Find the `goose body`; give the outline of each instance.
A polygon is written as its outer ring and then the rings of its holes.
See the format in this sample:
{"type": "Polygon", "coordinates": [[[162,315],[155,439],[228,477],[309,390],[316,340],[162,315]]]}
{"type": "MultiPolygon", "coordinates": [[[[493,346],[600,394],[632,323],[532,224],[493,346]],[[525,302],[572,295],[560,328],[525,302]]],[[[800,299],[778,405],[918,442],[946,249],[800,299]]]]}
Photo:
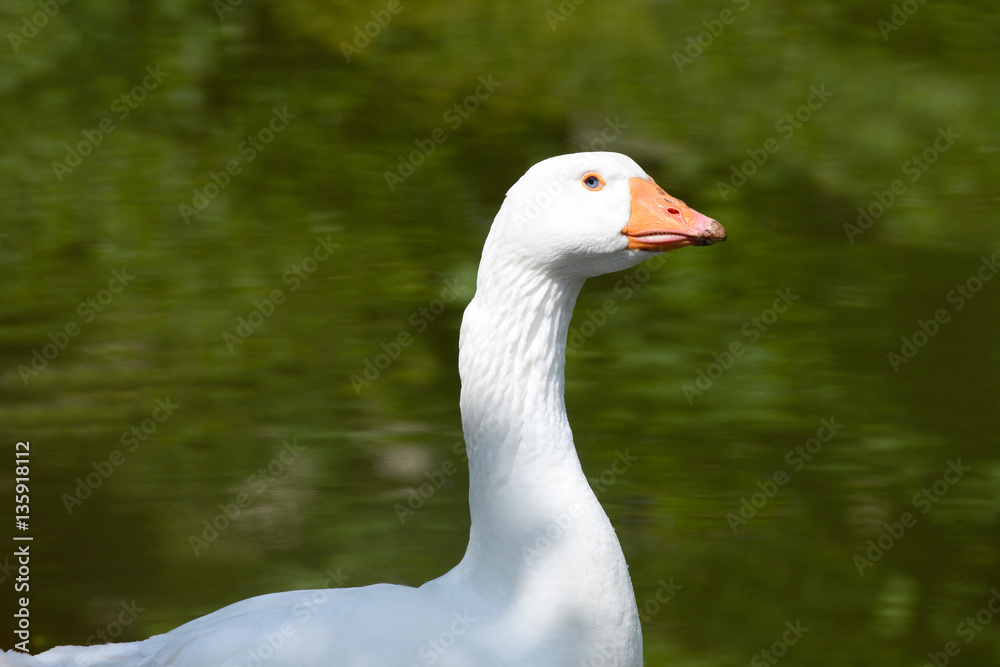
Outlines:
{"type": "Polygon", "coordinates": [[[0,654],[0,664],[81,667],[462,667],[606,665],[634,667],[642,666],[642,639],[637,607],[625,559],[612,526],[585,477],[575,450],[564,404],[564,364],[567,332],[576,298],[586,278],[632,267],[655,253],[687,245],[705,245],[726,239],[723,227],[663,192],[633,160],[616,153],[581,153],[550,158],[533,166],[509,191],[486,240],[475,295],[464,315],[460,336],[461,411],[470,469],[470,537],[466,554],[452,571],[417,588],[383,584],[358,588],[282,592],[246,599],[141,642],[85,647],[61,646],[36,656],[10,652],[0,654]]]}

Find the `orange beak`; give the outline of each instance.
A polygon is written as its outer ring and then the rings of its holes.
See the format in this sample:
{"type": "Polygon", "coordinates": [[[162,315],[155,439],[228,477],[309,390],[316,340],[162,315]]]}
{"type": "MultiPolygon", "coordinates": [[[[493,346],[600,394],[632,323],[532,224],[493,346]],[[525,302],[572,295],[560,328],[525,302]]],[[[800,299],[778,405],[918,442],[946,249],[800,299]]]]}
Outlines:
{"type": "Polygon", "coordinates": [[[634,177],[630,179],[631,200],[631,216],[622,233],[628,237],[628,249],[654,251],[664,251],[691,245],[703,246],[726,240],[726,231],[718,222],[694,210],[681,201],[670,196],[651,179],[634,177]]]}

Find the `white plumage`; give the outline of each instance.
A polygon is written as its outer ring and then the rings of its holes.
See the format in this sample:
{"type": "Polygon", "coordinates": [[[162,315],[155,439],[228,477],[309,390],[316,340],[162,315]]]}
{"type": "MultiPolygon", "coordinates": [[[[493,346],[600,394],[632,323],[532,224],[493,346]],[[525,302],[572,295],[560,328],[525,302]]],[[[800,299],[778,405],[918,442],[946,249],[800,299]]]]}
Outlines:
{"type": "Polygon", "coordinates": [[[0,664],[114,667],[465,667],[605,665],[636,667],[642,664],[642,642],[638,613],[627,566],[614,530],[581,471],[564,405],[564,362],[567,331],[576,297],[587,277],[629,268],[656,252],[686,245],[706,245],[726,238],[721,226],[661,191],[633,160],[615,153],[582,153],[551,158],[533,166],[509,191],[485,244],[475,295],[463,318],[460,343],[461,409],[470,467],[471,536],[465,557],[452,571],[418,588],[384,584],[359,588],[283,592],[244,600],[142,642],[86,647],[59,647],[34,657],[11,652],[0,655],[0,664]]]}

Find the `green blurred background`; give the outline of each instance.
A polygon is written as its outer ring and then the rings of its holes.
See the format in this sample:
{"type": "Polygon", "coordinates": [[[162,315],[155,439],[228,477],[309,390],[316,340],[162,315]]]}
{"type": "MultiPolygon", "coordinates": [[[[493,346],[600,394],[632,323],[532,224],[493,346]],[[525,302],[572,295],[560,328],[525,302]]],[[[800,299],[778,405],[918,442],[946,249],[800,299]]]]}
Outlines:
{"type": "MultiPolygon", "coordinates": [[[[468,537],[467,485],[458,408],[457,337],[485,234],[507,188],[534,162],[554,154],[604,148],[632,155],[668,191],[727,226],[727,244],[672,253],[656,269],[592,279],[579,300],[567,368],[567,402],[581,458],[622,540],[643,618],[647,665],[770,665],[765,654],[792,623],[810,628],[781,660],[797,665],[919,666],[955,641],[954,665],[1000,663],[1000,622],[986,605],[1000,585],[1000,453],[997,448],[999,283],[988,262],[998,250],[1000,12],[995,2],[732,1],[499,2],[187,1],[96,3],[0,2],[0,199],[0,319],[0,419],[6,472],[17,440],[31,440],[32,646],[142,639],[247,596],[296,588],[393,582],[418,585],[456,564],[468,537]],[[831,418],[842,427],[799,468],[793,455],[831,418]],[[799,297],[775,319],[770,312],[779,289],[799,297]],[[428,141],[401,183],[385,178],[428,141]],[[601,326],[587,324],[609,298],[619,307],[601,326]],[[230,521],[221,512],[240,498],[250,502],[230,521]],[[625,454],[636,459],[620,474],[609,472],[625,454]],[[907,511],[914,519],[901,536],[894,526],[907,511]],[[226,527],[206,543],[205,522],[226,527]],[[113,272],[134,276],[122,290],[113,272]],[[861,230],[859,206],[873,215],[861,230]]],[[[10,509],[14,473],[4,472],[0,488],[10,509]]],[[[3,571],[4,600],[13,597],[12,575],[3,571]]]]}

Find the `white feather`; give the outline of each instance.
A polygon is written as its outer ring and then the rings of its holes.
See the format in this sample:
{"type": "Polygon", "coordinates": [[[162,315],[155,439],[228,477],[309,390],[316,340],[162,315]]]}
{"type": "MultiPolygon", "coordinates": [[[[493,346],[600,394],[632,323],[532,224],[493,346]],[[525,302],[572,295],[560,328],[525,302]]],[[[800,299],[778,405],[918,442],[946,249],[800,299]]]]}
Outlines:
{"type": "Polygon", "coordinates": [[[469,456],[471,529],[467,554],[452,571],[418,588],[391,585],[278,593],[244,600],[145,641],[128,644],[56,648],[33,658],[14,652],[0,654],[0,664],[13,666],[110,667],[251,667],[574,666],[593,664],[636,667],[642,664],[642,643],[638,614],[627,567],[614,530],[586,480],[575,450],[564,404],[564,363],[567,329],[578,292],[587,277],[631,267],[651,254],[627,249],[622,231],[630,215],[629,177],[649,178],[631,159],[615,153],[584,153],[553,158],[535,165],[510,189],[485,244],[475,297],[464,315],[460,342],[461,406],[469,456]],[[590,171],[599,173],[607,185],[596,193],[581,185],[581,178],[590,171]]]}

